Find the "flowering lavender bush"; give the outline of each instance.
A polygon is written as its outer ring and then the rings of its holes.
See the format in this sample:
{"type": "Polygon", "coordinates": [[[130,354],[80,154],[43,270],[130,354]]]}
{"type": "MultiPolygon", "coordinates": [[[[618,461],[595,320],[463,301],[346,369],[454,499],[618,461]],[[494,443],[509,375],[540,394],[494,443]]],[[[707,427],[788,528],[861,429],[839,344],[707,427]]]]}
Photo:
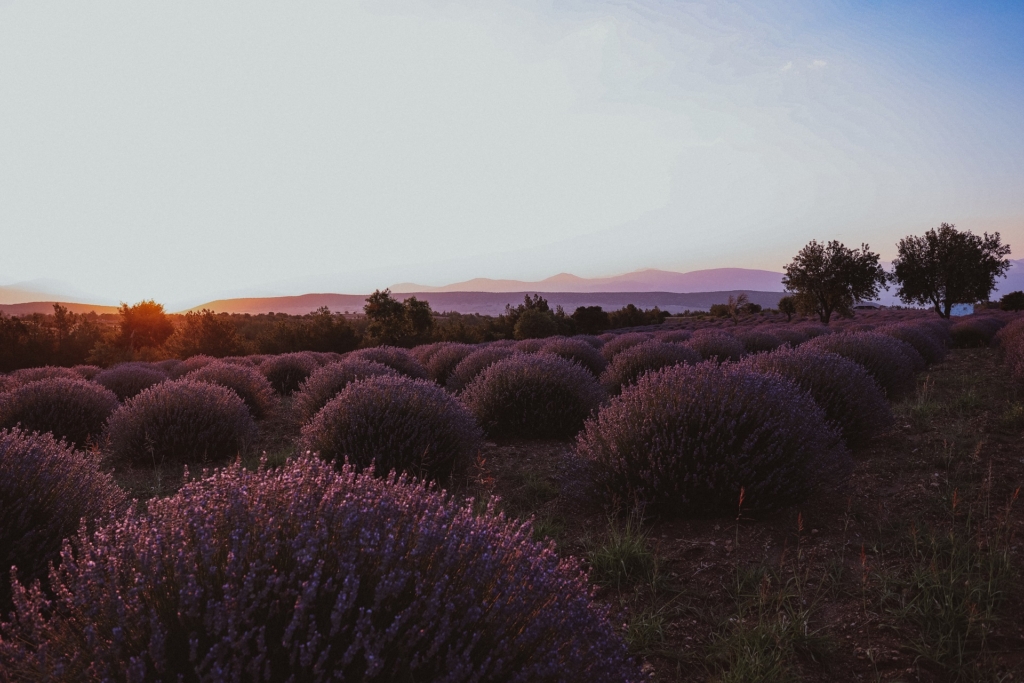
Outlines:
{"type": "Polygon", "coordinates": [[[297,352],[270,356],[259,364],[259,370],[268,380],[277,393],[287,395],[296,391],[299,387],[319,365],[317,359],[305,352],[297,352]]]}
{"type": "Polygon", "coordinates": [[[103,369],[98,366],[94,365],[77,365],[70,368],[83,379],[90,380],[94,378],[103,369]]]}
{"type": "Polygon", "coordinates": [[[842,333],[820,336],[807,342],[804,347],[835,353],[861,364],[874,378],[884,390],[890,399],[897,398],[913,390],[915,386],[915,374],[924,369],[925,364],[923,359],[912,346],[895,338],[875,332],[864,333],[842,333]]]}
{"type": "Polygon", "coordinates": [[[745,353],[758,353],[772,351],[778,348],[784,344],[783,340],[770,332],[760,329],[737,330],[733,336],[742,343],[745,353]]]}
{"type": "Polygon", "coordinates": [[[59,440],[63,439],[78,447],[84,447],[90,439],[100,435],[108,418],[119,406],[117,397],[109,390],[83,379],[52,378],[30,382],[0,396],[0,428],[10,428],[18,426],[28,431],[49,432],[59,440]]]}
{"type": "Polygon", "coordinates": [[[539,354],[554,355],[578,364],[582,366],[596,376],[600,376],[608,364],[601,352],[591,345],[580,339],[561,337],[554,337],[546,340],[539,350],[539,354]]]}
{"type": "Polygon", "coordinates": [[[692,337],[692,332],[685,330],[668,330],[670,331],[660,332],[655,334],[655,338],[660,341],[667,343],[682,343],[687,341],[692,337]]]}
{"type": "Polygon", "coordinates": [[[459,393],[475,379],[481,372],[494,363],[509,357],[513,354],[513,350],[503,346],[488,345],[477,350],[470,354],[458,364],[446,382],[446,388],[453,393],[459,393]]]}
{"type": "Polygon", "coordinates": [[[188,462],[207,462],[237,456],[255,437],[256,429],[252,416],[242,399],[231,389],[210,383],[183,379],[162,383],[144,391],[127,402],[110,416],[106,432],[110,457],[116,461],[150,465],[168,460],[188,462]]]}
{"type": "Polygon", "coordinates": [[[808,322],[796,326],[805,336],[811,339],[831,334],[833,332],[827,327],[818,323],[808,322]]]}
{"type": "Polygon", "coordinates": [[[241,398],[254,418],[258,420],[265,418],[277,405],[278,399],[270,382],[259,370],[253,367],[217,361],[186,374],[185,379],[215,384],[231,389],[241,398]]]}
{"type": "Polygon", "coordinates": [[[602,354],[609,363],[614,359],[615,355],[628,348],[635,346],[651,339],[652,335],[644,333],[633,332],[616,335],[606,341],[601,350],[602,354]]]}
{"type": "Polygon", "coordinates": [[[607,493],[610,505],[648,504],[658,511],[707,513],[710,509],[735,511],[743,490],[743,509],[776,507],[804,499],[815,486],[838,478],[849,466],[849,457],[838,434],[809,395],[794,384],[776,375],[759,373],[741,365],[705,363],[696,366],[678,365],[645,375],[587,422],[577,441],[577,453],[592,463],[596,484],[607,493]]]}
{"type": "Polygon", "coordinates": [[[351,681],[388,683],[402,681],[545,683],[572,681],[627,683],[645,680],[598,603],[578,562],[532,540],[530,527],[455,502],[444,493],[400,477],[378,478],[344,467],[339,473],[309,457],[275,470],[250,472],[236,465],[184,486],[175,496],[150,502],[146,513],[134,511],[92,535],[79,534],[63,552],[63,563],[50,579],[55,598],[50,608],[40,591],[22,589],[17,621],[3,626],[0,666],[37,680],[351,681]]]}
{"type": "Polygon", "coordinates": [[[1019,381],[1024,379],[1024,319],[1018,318],[1001,329],[994,339],[999,345],[1002,352],[1004,361],[1008,366],[1013,377],[1019,381]]]}
{"type": "Polygon", "coordinates": [[[538,352],[542,348],[545,343],[545,339],[535,338],[530,338],[517,341],[511,348],[520,353],[525,354],[533,354],[538,352]]]}
{"type": "Polygon", "coordinates": [[[612,394],[618,394],[624,386],[631,384],[645,374],[665,367],[683,363],[698,364],[703,358],[694,350],[680,343],[665,343],[655,340],[650,340],[627,349],[617,354],[602,377],[602,384],[612,394]]]}
{"type": "Polygon", "coordinates": [[[136,395],[145,389],[167,380],[168,376],[160,370],[148,364],[140,363],[121,363],[99,373],[94,377],[93,381],[113,392],[119,400],[124,401],[136,395]]]}
{"type": "Polygon", "coordinates": [[[696,331],[686,345],[701,355],[703,359],[719,362],[734,361],[739,360],[745,353],[745,347],[738,339],[722,331],[706,328],[696,331]]]}
{"type": "Polygon", "coordinates": [[[215,357],[203,354],[198,354],[189,357],[183,361],[178,371],[181,376],[202,368],[218,360],[215,357]]]}
{"type": "Polygon", "coordinates": [[[917,326],[931,333],[934,338],[945,347],[949,347],[953,345],[953,339],[950,330],[952,324],[948,319],[931,319],[916,321],[917,326]]]}
{"type": "Polygon", "coordinates": [[[893,424],[893,415],[881,387],[862,365],[839,355],[809,348],[795,349],[780,349],[774,352],[754,355],[743,360],[742,364],[760,372],[776,373],[793,382],[809,393],[824,413],[827,419],[839,427],[847,444],[858,447],[893,424]]]}
{"type": "Polygon", "coordinates": [[[463,401],[490,436],[501,438],[515,437],[538,438],[567,438],[578,432],[586,418],[604,399],[605,393],[595,377],[582,367],[556,356],[516,354],[489,366],[474,379],[461,395],[463,401]]]}
{"type": "Polygon", "coordinates": [[[474,345],[451,342],[442,342],[429,356],[428,360],[423,363],[430,378],[438,384],[444,386],[448,378],[458,364],[467,356],[475,350],[474,345]]]}
{"type": "Polygon", "coordinates": [[[986,347],[990,345],[996,334],[1004,324],[998,318],[974,315],[955,323],[949,328],[953,341],[953,345],[957,348],[965,348],[986,347]]]}
{"type": "Polygon", "coordinates": [[[348,354],[347,358],[358,358],[379,363],[391,368],[408,377],[416,379],[428,379],[428,373],[421,363],[405,349],[389,346],[379,346],[356,351],[348,354]]]}
{"type": "Polygon", "coordinates": [[[349,384],[357,380],[384,375],[396,376],[399,372],[382,364],[357,358],[350,358],[323,366],[314,371],[295,394],[292,407],[298,421],[304,424],[314,417],[324,406],[349,384]]]}
{"type": "Polygon", "coordinates": [[[770,328],[771,334],[780,340],[780,341],[793,347],[799,346],[811,338],[803,330],[798,327],[792,326],[779,326],[770,328]]]}
{"type": "Polygon", "coordinates": [[[898,323],[879,327],[876,331],[882,334],[893,337],[909,344],[918,352],[928,365],[940,362],[944,359],[947,351],[946,347],[930,329],[913,323],[898,323]]]}
{"type": "Polygon", "coordinates": [[[318,454],[327,461],[347,459],[359,467],[374,466],[377,473],[382,476],[393,469],[432,479],[448,479],[455,472],[463,470],[480,445],[482,434],[474,419],[459,401],[432,382],[400,376],[377,376],[351,383],[324,406],[302,430],[301,448],[318,454]]]}
{"type": "Polygon", "coordinates": [[[172,358],[153,363],[153,366],[162,371],[167,375],[169,379],[178,379],[189,371],[181,360],[172,358]]]}
{"type": "MultiPolygon", "coordinates": [[[[76,532],[82,519],[91,522],[123,507],[125,496],[109,476],[100,472],[94,459],[73,450],[48,434],[32,434],[16,429],[0,431],[0,532],[0,621],[12,607],[10,569],[16,565],[18,578],[26,584],[45,578],[48,564],[57,560],[63,540],[76,532]]],[[[0,679],[4,667],[0,660],[0,679]]]]}
{"type": "Polygon", "coordinates": [[[26,368],[13,371],[6,376],[9,384],[11,388],[44,379],[62,378],[65,379],[80,379],[81,377],[76,371],[70,368],[51,366],[41,366],[43,367],[26,368]]]}
{"type": "Polygon", "coordinates": [[[594,348],[600,350],[605,342],[595,335],[581,334],[577,334],[570,338],[573,339],[583,341],[590,345],[594,348]]]}

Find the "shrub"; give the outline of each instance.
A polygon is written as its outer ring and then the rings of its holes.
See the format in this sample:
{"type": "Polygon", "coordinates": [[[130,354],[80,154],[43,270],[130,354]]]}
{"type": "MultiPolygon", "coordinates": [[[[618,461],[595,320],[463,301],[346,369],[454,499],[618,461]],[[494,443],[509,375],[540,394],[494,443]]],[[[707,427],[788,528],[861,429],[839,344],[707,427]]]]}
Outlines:
{"type": "Polygon", "coordinates": [[[522,312],[515,323],[513,330],[514,339],[520,340],[546,338],[558,334],[558,325],[550,312],[531,308],[522,312]]]}
{"type": "Polygon", "coordinates": [[[10,428],[18,426],[28,431],[49,432],[58,440],[66,440],[74,446],[84,447],[90,439],[100,435],[107,420],[119,404],[116,396],[108,390],[86,380],[55,378],[30,382],[0,396],[0,428],[10,428]]]}
{"type": "Polygon", "coordinates": [[[606,340],[604,345],[601,350],[603,356],[609,362],[613,361],[614,357],[619,353],[630,347],[635,346],[651,339],[653,335],[633,332],[635,333],[625,333],[617,335],[610,339],[606,340]]]}
{"type": "Polygon", "coordinates": [[[734,361],[739,360],[745,353],[744,345],[736,338],[722,331],[710,329],[704,329],[696,331],[686,345],[701,355],[703,359],[719,362],[734,361]]]}
{"type": "Polygon", "coordinates": [[[794,347],[801,345],[811,337],[806,334],[800,328],[787,326],[785,327],[780,326],[771,328],[771,333],[782,342],[794,347]]]}
{"type": "Polygon", "coordinates": [[[581,340],[592,346],[594,348],[599,350],[603,347],[604,343],[600,338],[594,335],[586,334],[577,334],[570,338],[572,339],[581,340]]]}
{"type": "Polygon", "coordinates": [[[409,351],[415,359],[425,366],[431,355],[442,347],[442,345],[449,342],[434,342],[436,343],[422,344],[414,347],[409,351]]]}
{"type": "Polygon", "coordinates": [[[944,359],[947,351],[946,346],[940,342],[936,335],[929,329],[913,323],[897,323],[877,328],[877,332],[893,337],[909,344],[918,352],[927,364],[939,363],[944,359]]]}
{"type": "Polygon", "coordinates": [[[400,477],[381,479],[345,467],[339,473],[309,457],[275,470],[247,471],[238,464],[186,485],[173,497],[150,502],[147,513],[134,511],[93,535],[79,534],[64,551],[65,562],[50,580],[57,599],[48,610],[39,591],[26,591],[18,622],[6,625],[0,647],[0,665],[15,666],[33,678],[132,680],[473,681],[626,683],[644,680],[595,596],[578,562],[531,540],[531,528],[455,502],[447,494],[400,477]]]}
{"type": "Polygon", "coordinates": [[[809,338],[812,339],[818,337],[827,335],[832,333],[829,328],[821,324],[808,322],[796,326],[796,328],[809,338]]]}
{"type": "Polygon", "coordinates": [[[51,379],[60,378],[73,380],[82,378],[76,371],[70,368],[50,366],[17,369],[7,375],[8,382],[11,388],[44,379],[51,379]]]}
{"type": "Polygon", "coordinates": [[[113,392],[119,400],[124,401],[136,395],[145,389],[165,381],[169,378],[160,370],[147,364],[139,363],[123,363],[102,371],[95,376],[93,381],[113,392]]]}
{"type": "Polygon", "coordinates": [[[1004,360],[1009,367],[1012,376],[1019,381],[1024,379],[1024,319],[1018,319],[1006,326],[995,336],[1003,354],[1004,360]]]}
{"type": "Polygon", "coordinates": [[[94,378],[103,369],[95,365],[77,365],[71,368],[71,369],[83,379],[90,380],[94,378]]]}
{"type": "Polygon", "coordinates": [[[424,364],[430,378],[438,384],[444,386],[449,376],[454,370],[457,364],[476,349],[473,345],[451,342],[442,342],[442,344],[430,354],[428,359],[424,364]]]}
{"type": "Polygon", "coordinates": [[[765,330],[754,329],[738,331],[734,333],[735,338],[740,341],[743,346],[746,353],[758,353],[772,351],[778,348],[784,344],[783,340],[775,335],[765,330]]]}
{"type": "Polygon", "coordinates": [[[536,353],[544,346],[545,342],[543,339],[525,339],[517,342],[512,348],[517,352],[524,354],[532,354],[536,353]]]}
{"type": "Polygon", "coordinates": [[[602,383],[611,394],[618,394],[624,386],[631,384],[648,372],[682,363],[698,364],[703,359],[696,351],[682,344],[661,342],[656,340],[650,340],[627,349],[617,354],[602,377],[602,383]]]}
{"type": "Polygon", "coordinates": [[[671,330],[668,331],[656,333],[655,338],[666,343],[682,343],[687,341],[692,337],[692,332],[685,330],[671,330]]]}
{"type": "Polygon", "coordinates": [[[304,352],[296,352],[267,357],[259,366],[259,370],[268,380],[276,392],[283,395],[288,395],[297,390],[302,382],[306,380],[319,364],[315,358],[304,352]]]}
{"type": "Polygon", "coordinates": [[[177,379],[190,371],[181,360],[173,358],[153,363],[153,366],[167,374],[168,378],[173,379],[177,379]]]}
{"type": "Polygon", "coordinates": [[[804,347],[835,353],[861,364],[876,380],[891,400],[911,392],[915,386],[915,374],[925,367],[924,359],[909,344],[889,336],[874,332],[866,333],[841,333],[818,337],[807,342],[804,347]]]}
{"type": "Polygon", "coordinates": [[[795,383],[809,393],[824,413],[827,419],[839,427],[847,444],[854,446],[862,445],[873,436],[889,428],[893,422],[892,412],[881,387],[862,365],[842,356],[809,348],[784,349],[748,357],[741,363],[757,371],[776,373],[795,383]]]}
{"type": "Polygon", "coordinates": [[[933,318],[917,322],[918,326],[930,332],[942,345],[948,347],[953,345],[953,339],[950,330],[952,324],[949,320],[933,318]]]}
{"type": "Polygon", "coordinates": [[[428,379],[428,374],[425,368],[405,349],[389,346],[380,346],[360,350],[349,354],[348,358],[358,358],[379,363],[395,370],[401,374],[416,379],[428,379]]]}
{"type": "Polygon", "coordinates": [[[258,420],[265,418],[277,404],[274,388],[266,377],[257,368],[220,361],[216,361],[191,372],[186,375],[184,379],[215,384],[232,390],[241,398],[254,418],[258,420]]]}
{"type": "Polygon", "coordinates": [[[480,444],[481,433],[473,418],[459,401],[432,382],[400,376],[377,376],[351,383],[326,404],[302,430],[301,449],[315,452],[328,461],[340,461],[344,458],[361,468],[373,465],[379,476],[393,469],[432,479],[448,479],[455,472],[462,471],[480,444]]]}
{"type": "Polygon", "coordinates": [[[839,476],[848,466],[848,457],[837,431],[827,422],[821,409],[798,386],[776,375],[762,374],[744,366],[703,363],[697,366],[677,365],[642,377],[588,421],[577,442],[577,453],[592,462],[596,483],[607,493],[610,505],[649,504],[658,511],[702,513],[713,510],[735,511],[743,491],[743,509],[772,508],[804,499],[815,486],[839,476]]]}
{"type": "Polygon", "coordinates": [[[537,353],[541,354],[554,355],[578,364],[596,376],[600,376],[608,364],[598,349],[585,341],[579,339],[562,337],[548,339],[537,353]]]}
{"type": "Polygon", "coordinates": [[[382,364],[357,358],[350,358],[323,366],[314,371],[295,394],[292,407],[298,420],[304,424],[314,417],[322,408],[350,383],[358,380],[385,375],[398,375],[397,371],[382,364]]]}
{"type": "Polygon", "coordinates": [[[12,607],[10,569],[16,565],[18,578],[26,584],[46,578],[48,563],[57,561],[63,540],[78,531],[80,520],[90,522],[121,508],[126,497],[109,476],[99,471],[96,461],[45,434],[32,434],[15,429],[0,431],[0,531],[0,614],[4,618],[12,607]]]}
{"type": "Polygon", "coordinates": [[[449,377],[446,383],[446,388],[450,391],[456,393],[460,392],[467,386],[485,369],[497,361],[510,357],[513,353],[512,349],[501,346],[489,345],[478,349],[470,354],[459,363],[449,377]]]}
{"type": "Polygon", "coordinates": [[[567,438],[578,432],[586,418],[603,400],[604,392],[597,380],[584,368],[556,356],[516,354],[508,358],[496,362],[481,372],[463,392],[462,399],[488,434],[494,437],[567,438]]]}
{"type": "Polygon", "coordinates": [[[972,348],[989,346],[993,340],[995,335],[1002,326],[1001,322],[994,318],[979,316],[971,316],[952,325],[949,330],[953,340],[953,345],[957,348],[972,348]]]}
{"type": "Polygon", "coordinates": [[[149,465],[167,460],[187,462],[207,462],[236,456],[255,436],[255,425],[248,408],[234,391],[218,385],[185,379],[161,383],[144,391],[127,402],[111,415],[107,428],[109,454],[115,461],[149,465]]]}

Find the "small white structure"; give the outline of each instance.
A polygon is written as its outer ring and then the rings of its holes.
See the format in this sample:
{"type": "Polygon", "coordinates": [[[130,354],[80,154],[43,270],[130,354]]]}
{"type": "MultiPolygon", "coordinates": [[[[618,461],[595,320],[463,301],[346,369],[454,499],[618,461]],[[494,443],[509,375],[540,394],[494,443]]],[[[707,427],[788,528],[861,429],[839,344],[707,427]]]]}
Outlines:
{"type": "Polygon", "coordinates": [[[956,317],[968,316],[974,314],[974,304],[952,304],[950,311],[950,317],[956,317]]]}

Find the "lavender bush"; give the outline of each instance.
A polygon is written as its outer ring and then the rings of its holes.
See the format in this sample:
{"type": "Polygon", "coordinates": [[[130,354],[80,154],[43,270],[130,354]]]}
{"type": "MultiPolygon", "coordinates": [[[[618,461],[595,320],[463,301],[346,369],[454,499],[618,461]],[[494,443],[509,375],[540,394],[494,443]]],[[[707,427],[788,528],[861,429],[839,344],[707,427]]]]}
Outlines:
{"type": "Polygon", "coordinates": [[[736,511],[742,489],[744,509],[771,508],[801,500],[818,485],[837,480],[849,467],[849,457],[838,434],[809,395],[792,383],[776,375],[758,373],[747,367],[706,362],[696,366],[677,365],[644,376],[588,421],[577,442],[577,453],[592,463],[596,484],[606,493],[610,506],[649,505],[658,512],[706,514],[711,511],[736,511]]]}
{"type": "Polygon", "coordinates": [[[138,363],[121,363],[99,373],[94,377],[93,381],[113,392],[122,402],[136,395],[145,389],[167,380],[168,376],[162,371],[148,364],[138,363]]]}
{"type": "Polygon", "coordinates": [[[739,330],[734,333],[734,337],[743,345],[745,353],[749,354],[766,352],[776,350],[785,343],[782,339],[768,331],[760,329],[748,329],[746,330],[739,330]]]}
{"type": "Polygon", "coordinates": [[[402,478],[381,479],[344,467],[340,473],[313,459],[300,459],[278,470],[250,472],[236,465],[184,486],[174,497],[150,502],[146,513],[133,512],[92,535],[80,534],[63,551],[63,563],[50,580],[56,598],[50,607],[39,590],[21,590],[17,620],[2,627],[0,665],[17,676],[39,680],[343,681],[388,683],[402,681],[545,683],[629,683],[645,680],[594,595],[577,560],[559,558],[552,548],[532,541],[530,528],[455,502],[444,493],[402,478]]]}
{"type": "Polygon", "coordinates": [[[686,345],[701,355],[703,359],[718,362],[735,361],[740,359],[745,353],[744,345],[738,339],[722,331],[707,328],[696,331],[686,345]]]}
{"type": "Polygon", "coordinates": [[[379,363],[391,368],[408,377],[416,379],[428,379],[428,373],[421,363],[405,349],[389,346],[381,346],[368,348],[353,352],[346,358],[358,358],[379,363]]]}
{"type": "Polygon", "coordinates": [[[880,327],[875,330],[882,334],[893,337],[910,345],[919,353],[926,363],[930,365],[941,362],[945,357],[947,351],[946,347],[934,333],[929,329],[914,323],[897,323],[880,327]]]}
{"type": "Polygon", "coordinates": [[[154,363],[153,366],[162,371],[171,379],[178,379],[183,375],[190,371],[181,360],[172,358],[154,363]]]}
{"type": "Polygon", "coordinates": [[[241,398],[254,418],[258,420],[263,419],[277,406],[278,400],[273,387],[264,375],[257,369],[253,367],[216,361],[191,372],[186,375],[184,379],[215,384],[232,390],[241,398]]]}
{"type": "Polygon", "coordinates": [[[70,368],[83,379],[90,380],[102,371],[101,367],[94,365],[77,365],[70,368]]]}
{"type": "Polygon", "coordinates": [[[88,442],[101,434],[108,418],[120,406],[117,397],[109,390],[83,379],[52,378],[30,382],[0,396],[0,428],[10,428],[18,426],[28,431],[49,432],[58,440],[65,440],[77,447],[85,447],[88,442]]]}
{"type": "Polygon", "coordinates": [[[607,361],[611,362],[617,354],[630,347],[635,346],[651,339],[653,335],[635,332],[633,333],[625,333],[613,336],[607,340],[601,350],[602,354],[607,361]]]}
{"type": "Polygon", "coordinates": [[[151,466],[166,460],[188,462],[204,462],[220,460],[236,456],[255,438],[256,427],[248,408],[235,392],[223,386],[185,379],[161,383],[144,391],[121,406],[109,419],[106,433],[110,457],[115,461],[151,466]]]}
{"type": "Polygon", "coordinates": [[[539,354],[554,355],[578,364],[582,366],[596,376],[600,376],[608,364],[600,351],[590,344],[580,339],[561,337],[554,337],[546,340],[539,350],[539,354]]]}
{"type": "Polygon", "coordinates": [[[680,343],[665,343],[655,340],[649,340],[618,353],[611,363],[601,379],[603,386],[612,394],[618,394],[623,387],[633,383],[646,373],[670,366],[682,363],[696,364],[702,362],[702,357],[694,350],[680,343]]]}
{"type": "MultiPolygon", "coordinates": [[[[58,560],[63,539],[76,534],[81,519],[89,522],[124,508],[125,496],[109,476],[99,471],[96,460],[76,451],[47,434],[32,434],[16,429],[0,431],[0,532],[0,621],[12,609],[10,568],[16,565],[18,577],[25,585],[46,577],[48,563],[58,560]]],[[[0,679],[4,678],[2,660],[0,660],[0,679]]]]}
{"type": "Polygon", "coordinates": [[[864,333],[841,333],[818,337],[807,342],[804,347],[838,354],[863,365],[884,390],[890,399],[896,399],[912,391],[915,386],[915,374],[925,368],[924,360],[912,346],[895,338],[875,332],[864,333]]]}
{"type": "Polygon", "coordinates": [[[474,345],[451,342],[442,342],[429,356],[428,360],[423,363],[431,379],[441,386],[445,385],[449,376],[463,359],[475,350],[474,345]]]}
{"type": "Polygon", "coordinates": [[[470,354],[459,363],[449,377],[446,383],[446,388],[454,393],[459,393],[475,379],[481,372],[494,363],[514,355],[512,349],[502,346],[488,345],[477,350],[470,354]]]}
{"type": "Polygon", "coordinates": [[[323,366],[314,371],[295,394],[292,406],[296,419],[303,425],[311,419],[332,399],[349,384],[357,380],[384,375],[397,376],[397,371],[382,364],[357,358],[351,358],[323,366]]]}
{"type": "Polygon", "coordinates": [[[605,342],[595,335],[581,334],[577,334],[570,338],[573,339],[585,342],[594,348],[600,350],[605,342]]]}
{"type": "Polygon", "coordinates": [[[974,315],[953,324],[949,329],[953,341],[953,345],[957,348],[967,348],[986,347],[990,345],[996,334],[1002,326],[1002,322],[996,318],[974,315]]]}
{"type": "Polygon", "coordinates": [[[754,355],[743,360],[742,364],[760,372],[776,373],[793,382],[809,393],[824,413],[827,419],[839,428],[847,445],[860,446],[876,435],[892,427],[893,415],[882,389],[862,365],[838,355],[809,348],[795,349],[780,349],[774,352],[754,355]]]}
{"type": "Polygon", "coordinates": [[[542,348],[545,343],[545,339],[535,338],[518,340],[511,348],[520,353],[525,354],[533,354],[538,352],[542,348]]]}
{"type": "Polygon", "coordinates": [[[604,399],[605,393],[595,377],[582,367],[556,356],[516,354],[491,365],[477,376],[461,395],[463,401],[489,435],[500,438],[518,437],[535,438],[567,438],[577,433],[588,416],[604,399]]]}
{"type": "Polygon", "coordinates": [[[345,458],[359,467],[373,466],[380,476],[394,469],[425,478],[447,480],[455,473],[463,470],[479,447],[482,435],[474,419],[459,401],[432,382],[400,376],[377,376],[351,383],[324,406],[302,430],[301,449],[317,453],[325,460],[339,462],[345,458]]]}
{"type": "Polygon", "coordinates": [[[682,343],[687,341],[692,337],[692,332],[685,330],[668,330],[670,331],[660,332],[655,334],[655,338],[660,341],[667,343],[682,343]]]}
{"type": "Polygon", "coordinates": [[[794,347],[798,346],[810,339],[810,336],[803,332],[800,328],[791,326],[770,327],[770,333],[784,343],[794,347]]]}
{"type": "Polygon", "coordinates": [[[11,388],[44,379],[52,379],[56,378],[71,379],[81,379],[81,376],[74,370],[70,368],[51,366],[43,366],[41,367],[27,368],[16,370],[6,375],[8,383],[11,388]]]}
{"type": "Polygon", "coordinates": [[[259,364],[259,370],[267,379],[278,394],[287,395],[296,391],[299,387],[319,365],[316,358],[304,352],[297,352],[270,356],[259,364]]]}

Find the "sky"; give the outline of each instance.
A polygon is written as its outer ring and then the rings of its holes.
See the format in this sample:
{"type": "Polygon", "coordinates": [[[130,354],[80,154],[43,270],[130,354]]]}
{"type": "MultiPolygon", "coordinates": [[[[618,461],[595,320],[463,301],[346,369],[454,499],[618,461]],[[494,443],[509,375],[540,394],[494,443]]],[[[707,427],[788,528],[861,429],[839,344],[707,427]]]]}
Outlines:
{"type": "Polygon", "coordinates": [[[1024,2],[622,1],[427,2],[414,0],[261,2],[153,2],[0,0],[0,284],[44,282],[102,303],[155,298],[175,307],[228,296],[370,291],[400,282],[440,285],[476,277],[539,279],[561,272],[596,278],[648,267],[682,271],[729,266],[780,270],[809,239],[865,243],[891,260],[898,238],[948,222],[978,232],[998,230],[1020,258],[1024,248],[1024,2]]]}

